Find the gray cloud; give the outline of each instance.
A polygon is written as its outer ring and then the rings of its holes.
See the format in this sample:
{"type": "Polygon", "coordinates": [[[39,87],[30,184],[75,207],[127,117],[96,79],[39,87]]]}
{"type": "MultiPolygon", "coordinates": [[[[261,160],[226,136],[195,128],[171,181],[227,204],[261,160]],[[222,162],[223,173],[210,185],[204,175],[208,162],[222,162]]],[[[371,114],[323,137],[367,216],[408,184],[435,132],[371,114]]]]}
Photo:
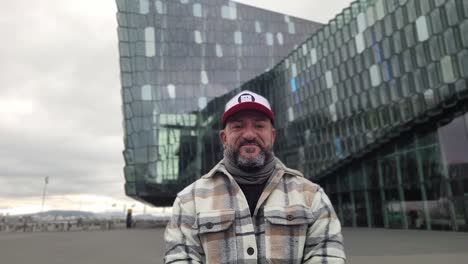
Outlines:
{"type": "Polygon", "coordinates": [[[0,30],[1,36],[9,36],[0,48],[0,68],[4,74],[0,74],[0,104],[0,140],[0,196],[35,196],[40,195],[45,175],[50,177],[49,190],[51,194],[82,193],[97,193],[107,195],[123,194],[122,151],[121,107],[115,11],[114,1],[88,1],[68,2],[51,0],[46,2],[15,1],[4,4],[0,20],[3,26],[0,30]]]}
{"type": "Polygon", "coordinates": [[[349,6],[352,1],[350,0],[329,0],[325,1],[321,0],[290,0],[286,2],[283,0],[236,0],[236,2],[270,10],[281,13],[306,19],[321,23],[326,23],[332,19],[344,9],[349,6]]]}

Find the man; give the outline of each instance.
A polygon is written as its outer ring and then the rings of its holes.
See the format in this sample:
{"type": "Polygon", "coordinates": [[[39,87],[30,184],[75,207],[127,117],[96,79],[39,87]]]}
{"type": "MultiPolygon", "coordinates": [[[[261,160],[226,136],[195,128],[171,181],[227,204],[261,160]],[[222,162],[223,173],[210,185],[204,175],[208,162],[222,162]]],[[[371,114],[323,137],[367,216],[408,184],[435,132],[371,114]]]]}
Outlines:
{"type": "Polygon", "coordinates": [[[220,131],[219,136],[224,148],[224,158],[209,172],[179,193],[174,203],[172,218],[167,227],[165,234],[166,248],[165,263],[345,263],[340,223],[328,198],[320,187],[304,178],[300,172],[288,168],[273,154],[273,144],[275,140],[274,116],[269,103],[263,96],[249,91],[244,91],[233,97],[227,104],[221,120],[224,128],[220,131]]]}

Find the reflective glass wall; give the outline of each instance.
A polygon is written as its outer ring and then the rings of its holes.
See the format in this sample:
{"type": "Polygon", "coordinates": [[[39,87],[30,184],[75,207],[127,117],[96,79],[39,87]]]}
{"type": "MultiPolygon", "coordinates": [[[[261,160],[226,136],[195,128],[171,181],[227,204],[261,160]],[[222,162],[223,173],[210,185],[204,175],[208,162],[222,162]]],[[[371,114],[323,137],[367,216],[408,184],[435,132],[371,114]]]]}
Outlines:
{"type": "Polygon", "coordinates": [[[220,128],[218,118],[222,113],[224,104],[234,93],[244,89],[253,90],[268,97],[276,114],[276,131],[275,154],[289,166],[303,171],[309,179],[324,185],[346,226],[359,226],[456,230],[466,230],[467,209],[466,196],[466,157],[468,150],[466,143],[466,114],[468,107],[468,68],[464,66],[464,56],[467,51],[463,43],[464,25],[468,23],[468,1],[407,1],[357,1],[321,29],[271,70],[245,83],[237,90],[213,100],[203,115],[206,120],[212,120],[210,128],[220,128]]]}
{"type": "Polygon", "coordinates": [[[420,128],[416,131],[408,132],[374,152],[344,167],[320,181],[329,195],[337,211],[345,226],[364,227],[380,227],[414,229],[468,231],[468,113],[454,119],[446,124],[434,124],[420,128]]]}
{"type": "MultiPolygon", "coordinates": [[[[277,139],[275,153],[289,165],[300,169],[312,179],[319,179],[332,173],[342,166],[384,145],[399,135],[420,125],[433,123],[448,116],[465,112],[468,98],[468,67],[464,67],[464,54],[468,54],[462,40],[465,35],[462,29],[468,22],[468,1],[421,1],[415,0],[381,1],[356,1],[296,49],[271,70],[242,85],[240,89],[254,90],[269,97],[276,115],[277,139]],[[454,22],[450,16],[457,16],[454,22]]],[[[213,114],[212,119],[222,112],[222,105],[229,96],[217,98],[213,104],[218,104],[220,111],[213,114]]]]}
{"type": "Polygon", "coordinates": [[[119,1],[119,31],[125,136],[125,173],[127,194],[159,205],[170,205],[177,191],[209,170],[223,156],[217,134],[221,128],[220,119],[227,99],[245,88],[268,97],[276,114],[276,131],[275,154],[289,166],[301,170],[310,179],[325,187],[346,226],[459,230],[466,230],[467,219],[466,184],[466,114],[468,107],[468,0],[357,0],[294,49],[297,33],[307,35],[299,20],[241,5],[218,1],[123,1],[119,1]],[[276,64],[270,64],[272,50],[288,43],[289,49],[277,49],[285,57],[276,64]],[[169,47],[182,43],[186,47],[169,51],[169,47]],[[180,14],[189,21],[188,26],[174,18],[181,18],[180,14]],[[154,24],[154,42],[152,29],[145,29],[154,24]]]}
{"type": "Polygon", "coordinates": [[[309,39],[269,73],[257,79],[272,90],[273,108],[277,112],[278,148],[277,155],[296,167],[301,168],[312,178],[319,178],[328,175],[342,165],[371,151],[403,132],[423,123],[429,122],[448,112],[466,110],[453,110],[465,104],[468,93],[466,82],[468,69],[465,65],[466,46],[463,41],[465,24],[468,25],[468,1],[428,1],[407,0],[403,1],[356,1],[309,39]]]}
{"type": "Polygon", "coordinates": [[[177,192],[205,172],[205,156],[219,157],[218,137],[210,137],[215,132],[203,129],[207,120],[201,118],[200,113],[212,99],[224,94],[271,68],[321,26],[320,24],[224,0],[117,0],[117,14],[123,107],[125,139],[125,162],[126,194],[160,205],[170,205],[177,192]]]}

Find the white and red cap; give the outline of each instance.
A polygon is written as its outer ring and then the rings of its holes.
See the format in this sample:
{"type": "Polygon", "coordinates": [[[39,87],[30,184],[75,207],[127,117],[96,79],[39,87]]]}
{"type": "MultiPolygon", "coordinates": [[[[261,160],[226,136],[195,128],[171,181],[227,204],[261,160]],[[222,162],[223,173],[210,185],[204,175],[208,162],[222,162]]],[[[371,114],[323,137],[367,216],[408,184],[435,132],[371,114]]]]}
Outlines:
{"type": "Polygon", "coordinates": [[[265,114],[270,118],[273,123],[274,119],[274,114],[267,99],[260,95],[250,91],[245,90],[241,92],[236,95],[226,103],[225,110],[223,114],[221,119],[223,126],[224,126],[227,119],[231,116],[239,111],[244,110],[256,110],[261,112],[265,114]]]}

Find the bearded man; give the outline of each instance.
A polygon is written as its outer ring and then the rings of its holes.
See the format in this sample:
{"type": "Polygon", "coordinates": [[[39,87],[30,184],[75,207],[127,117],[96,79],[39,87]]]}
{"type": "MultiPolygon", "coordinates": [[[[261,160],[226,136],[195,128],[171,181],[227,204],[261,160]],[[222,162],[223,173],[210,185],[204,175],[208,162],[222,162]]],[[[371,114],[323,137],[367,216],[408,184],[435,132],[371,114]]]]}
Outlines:
{"type": "Polygon", "coordinates": [[[172,217],[167,226],[165,234],[166,248],[165,263],[320,263],[346,263],[341,230],[341,225],[329,200],[322,188],[306,179],[300,172],[286,167],[273,153],[273,146],[275,139],[274,114],[267,99],[260,95],[249,91],[243,91],[235,96],[227,103],[221,121],[224,127],[219,133],[220,140],[224,147],[224,158],[209,172],[179,193],[174,203],[172,217]]]}

